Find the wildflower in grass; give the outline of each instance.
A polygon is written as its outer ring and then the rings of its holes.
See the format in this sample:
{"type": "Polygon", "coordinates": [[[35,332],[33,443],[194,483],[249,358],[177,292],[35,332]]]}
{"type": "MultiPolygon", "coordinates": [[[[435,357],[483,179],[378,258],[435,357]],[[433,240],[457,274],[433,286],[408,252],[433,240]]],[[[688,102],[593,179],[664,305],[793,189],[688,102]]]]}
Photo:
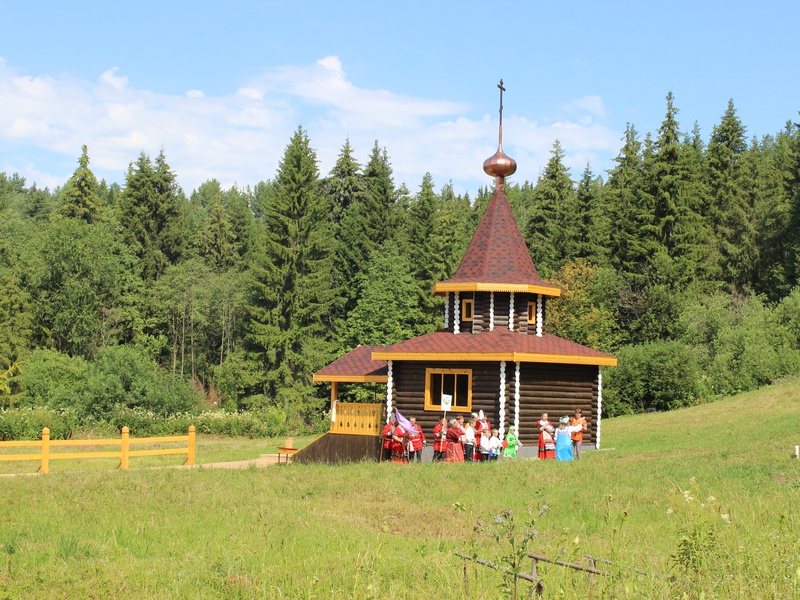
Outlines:
{"type": "Polygon", "coordinates": [[[724,514],[720,514],[720,516],[724,522],[730,523],[730,515],[726,513],[722,513],[724,514]]]}

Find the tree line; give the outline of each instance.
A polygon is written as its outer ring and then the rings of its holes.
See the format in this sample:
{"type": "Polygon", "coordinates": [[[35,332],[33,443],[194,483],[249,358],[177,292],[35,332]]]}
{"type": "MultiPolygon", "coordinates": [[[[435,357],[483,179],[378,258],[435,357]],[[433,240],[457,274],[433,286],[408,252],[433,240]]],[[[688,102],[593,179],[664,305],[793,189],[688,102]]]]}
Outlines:
{"type": "MultiPolygon", "coordinates": [[[[251,186],[224,188],[212,178],[186,196],[162,150],[155,158],[143,153],[130,164],[122,184],[96,180],[85,145],[73,174],[60,189],[41,189],[18,174],[0,176],[0,406],[80,407],[82,413],[95,415],[119,407],[170,412],[216,406],[238,411],[269,409],[293,429],[314,426],[327,404],[327,390],[311,381],[312,373],[357,344],[389,344],[442,327],[442,300],[430,295],[432,285],[453,275],[492,193],[488,185],[474,195],[456,194],[449,182],[438,190],[427,173],[414,193],[395,183],[388,151],[376,141],[362,166],[347,139],[330,174],[321,174],[308,132],[299,127],[288,143],[274,177],[251,186]]],[[[668,409],[751,388],[800,371],[800,131],[792,121],[776,134],[749,140],[732,100],[705,143],[697,126],[681,131],[672,94],[660,130],[643,136],[629,123],[612,169],[600,176],[588,164],[576,180],[564,163],[565,154],[558,141],[536,182],[507,182],[506,191],[540,275],[563,288],[563,298],[549,302],[547,331],[619,356],[621,366],[603,371],[606,412],[612,415],[650,408],[668,409]]]]}

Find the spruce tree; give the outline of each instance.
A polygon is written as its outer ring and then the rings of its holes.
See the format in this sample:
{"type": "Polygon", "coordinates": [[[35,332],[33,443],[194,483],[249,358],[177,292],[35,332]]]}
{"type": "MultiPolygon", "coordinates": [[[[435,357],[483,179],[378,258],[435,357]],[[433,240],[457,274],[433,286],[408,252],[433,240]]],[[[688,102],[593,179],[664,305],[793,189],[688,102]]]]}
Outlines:
{"type": "Polygon", "coordinates": [[[766,136],[761,144],[754,138],[744,160],[746,190],[752,199],[758,258],[758,263],[754,270],[753,288],[757,292],[764,295],[771,301],[777,301],[789,294],[792,288],[790,277],[786,270],[787,261],[790,251],[790,211],[791,205],[785,193],[783,177],[778,165],[784,159],[781,155],[785,149],[770,136],[766,136]]]}
{"type": "Polygon", "coordinates": [[[419,191],[414,198],[408,212],[408,240],[411,264],[415,278],[419,285],[420,305],[425,316],[425,323],[433,329],[440,321],[440,300],[432,295],[430,291],[435,282],[445,279],[445,267],[442,242],[439,232],[439,213],[441,202],[434,189],[434,183],[430,173],[425,173],[419,191]]]}
{"type": "Polygon", "coordinates": [[[76,218],[91,223],[98,218],[98,214],[101,208],[101,201],[99,195],[100,187],[95,176],[89,167],[88,147],[83,144],[81,156],[78,160],[78,167],[66,184],[61,194],[61,203],[54,211],[53,216],[76,218]]]}
{"type": "Polygon", "coordinates": [[[695,281],[718,281],[720,277],[720,255],[708,217],[710,198],[709,186],[706,177],[706,164],[705,147],[701,137],[699,126],[695,122],[691,134],[686,136],[682,144],[681,159],[684,184],[680,190],[684,200],[681,204],[686,217],[676,240],[679,258],[679,269],[685,279],[695,281]]]}
{"type": "Polygon", "coordinates": [[[313,373],[324,365],[330,357],[328,336],[334,291],[331,284],[331,261],[330,208],[321,193],[316,156],[305,131],[298,127],[284,153],[275,181],[274,195],[265,210],[262,234],[266,245],[258,252],[252,267],[252,296],[249,307],[250,323],[248,338],[252,349],[260,358],[265,369],[263,390],[267,398],[281,407],[288,422],[296,424],[298,418],[309,416],[308,411],[319,406],[320,402],[314,398],[313,373]]]}
{"type": "Polygon", "coordinates": [[[678,111],[674,105],[672,92],[667,95],[667,114],[660,128],[648,175],[648,192],[653,198],[654,211],[652,227],[652,244],[660,250],[665,252],[670,257],[674,256],[676,241],[675,232],[680,226],[678,220],[682,212],[680,192],[683,182],[682,166],[680,160],[680,134],[676,117],[678,111]]]}
{"type": "Polygon", "coordinates": [[[348,348],[353,348],[358,345],[390,345],[410,338],[417,334],[422,315],[419,306],[419,299],[409,260],[399,252],[396,242],[387,239],[372,255],[365,273],[360,276],[360,285],[359,298],[355,309],[348,315],[345,340],[348,348]]]}
{"type": "Polygon", "coordinates": [[[599,266],[607,266],[609,259],[610,224],[606,208],[603,204],[602,187],[602,181],[599,177],[595,177],[588,162],[576,189],[576,213],[578,224],[578,234],[576,248],[576,257],[586,259],[593,264],[599,266]]]}
{"type": "Polygon", "coordinates": [[[576,216],[577,211],[574,184],[563,160],[565,156],[560,143],[557,139],[551,151],[551,157],[536,184],[533,203],[529,210],[529,217],[525,231],[525,238],[537,267],[545,276],[576,255],[579,234],[576,216]]]}
{"type": "Polygon", "coordinates": [[[232,267],[239,257],[236,244],[237,238],[220,198],[215,201],[207,217],[205,226],[198,233],[196,237],[196,243],[201,256],[205,257],[208,264],[218,274],[232,267]]]}
{"type": "Polygon", "coordinates": [[[651,216],[646,210],[642,210],[642,171],[643,167],[642,144],[638,137],[638,133],[632,124],[627,124],[625,135],[625,143],[619,154],[615,159],[616,165],[609,173],[609,177],[604,189],[605,203],[608,207],[611,222],[610,237],[610,255],[613,267],[626,274],[640,273],[646,258],[644,230],[650,222],[651,216]]]}
{"type": "Polygon", "coordinates": [[[377,247],[385,240],[393,238],[400,225],[397,205],[399,196],[399,192],[394,185],[392,168],[386,148],[381,148],[376,139],[368,161],[364,169],[364,178],[367,194],[366,201],[362,215],[365,220],[365,234],[377,247]]]}
{"type": "Polygon", "coordinates": [[[753,267],[757,261],[756,233],[753,222],[753,210],[745,190],[743,160],[747,147],[744,127],[736,113],[731,99],[720,123],[713,129],[707,150],[709,177],[712,193],[712,203],[710,214],[721,256],[722,276],[724,280],[742,290],[750,287],[754,278],[753,267]]]}
{"type": "Polygon", "coordinates": [[[786,151],[784,160],[781,169],[784,181],[785,196],[789,203],[789,229],[788,233],[789,247],[785,270],[788,282],[793,285],[800,285],[800,124],[789,122],[786,127],[784,135],[786,151]]]}
{"type": "Polygon", "coordinates": [[[358,295],[358,277],[367,267],[370,255],[377,247],[379,240],[373,239],[376,232],[370,230],[370,200],[359,164],[352,155],[352,148],[347,140],[330,174],[323,183],[324,193],[331,208],[330,215],[336,240],[334,252],[335,273],[337,277],[337,285],[342,291],[336,306],[336,317],[340,319],[347,315],[355,306],[358,295]]]}
{"type": "Polygon", "coordinates": [[[255,223],[252,207],[253,195],[249,188],[242,190],[235,185],[223,193],[223,206],[235,238],[233,264],[238,268],[243,268],[252,249],[255,223]]]}
{"type": "Polygon", "coordinates": [[[141,153],[136,162],[129,165],[125,188],[118,200],[117,209],[119,221],[123,228],[125,238],[131,248],[140,259],[140,274],[146,281],[158,278],[170,264],[176,263],[182,255],[188,242],[186,226],[188,204],[176,181],[176,176],[167,163],[162,149],[154,163],[146,153],[141,153]]]}

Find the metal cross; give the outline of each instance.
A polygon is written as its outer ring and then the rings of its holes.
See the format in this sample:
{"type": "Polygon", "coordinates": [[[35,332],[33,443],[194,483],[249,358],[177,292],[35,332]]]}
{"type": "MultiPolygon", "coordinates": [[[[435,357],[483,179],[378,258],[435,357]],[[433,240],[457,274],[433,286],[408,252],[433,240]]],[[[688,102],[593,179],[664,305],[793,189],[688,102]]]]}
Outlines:
{"type": "Polygon", "coordinates": [[[500,116],[500,124],[502,127],[502,121],[503,103],[502,101],[503,93],[505,89],[503,85],[503,80],[501,79],[499,84],[497,86],[500,90],[500,108],[499,112],[500,116]]]}
{"type": "Polygon", "coordinates": [[[502,78],[497,86],[500,90],[500,98],[499,121],[499,144],[502,148],[502,122],[503,104],[502,99],[505,89],[503,85],[503,81],[502,78]]]}

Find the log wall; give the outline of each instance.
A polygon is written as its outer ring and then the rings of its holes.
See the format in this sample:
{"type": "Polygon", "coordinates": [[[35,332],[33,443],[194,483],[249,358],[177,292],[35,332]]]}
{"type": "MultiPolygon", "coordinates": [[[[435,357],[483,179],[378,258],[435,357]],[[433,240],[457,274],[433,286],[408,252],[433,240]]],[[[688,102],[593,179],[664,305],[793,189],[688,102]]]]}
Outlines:
{"type": "MultiPolygon", "coordinates": [[[[473,307],[473,322],[460,321],[460,333],[471,333],[475,334],[490,330],[491,314],[491,296],[489,292],[460,292],[459,297],[459,312],[461,307],[461,301],[466,298],[472,298],[474,302],[473,307]]],[[[514,331],[525,334],[536,335],[535,323],[529,324],[527,318],[528,301],[536,303],[537,294],[515,293],[514,298],[514,331]]],[[[494,327],[507,329],[510,299],[510,293],[494,292],[494,327]]],[[[454,293],[449,293],[449,325],[448,330],[453,331],[456,301],[454,293]]],[[[543,297],[542,318],[544,323],[546,298],[543,297]]]]}
{"type": "MultiPolygon", "coordinates": [[[[537,363],[523,363],[520,367],[520,439],[525,444],[537,443],[538,431],[536,424],[543,412],[547,412],[550,420],[555,426],[559,418],[565,416],[573,416],[575,408],[581,408],[584,417],[588,422],[588,430],[583,434],[584,445],[594,445],[596,438],[597,415],[598,371],[597,366],[564,365],[537,363]]],[[[512,410],[510,418],[514,419],[512,410]]]]}
{"type": "Polygon", "coordinates": [[[528,324],[528,301],[535,301],[535,295],[530,294],[516,293],[514,300],[514,330],[519,333],[535,335],[535,323],[528,324]],[[529,332],[529,326],[531,329],[529,332]]]}

